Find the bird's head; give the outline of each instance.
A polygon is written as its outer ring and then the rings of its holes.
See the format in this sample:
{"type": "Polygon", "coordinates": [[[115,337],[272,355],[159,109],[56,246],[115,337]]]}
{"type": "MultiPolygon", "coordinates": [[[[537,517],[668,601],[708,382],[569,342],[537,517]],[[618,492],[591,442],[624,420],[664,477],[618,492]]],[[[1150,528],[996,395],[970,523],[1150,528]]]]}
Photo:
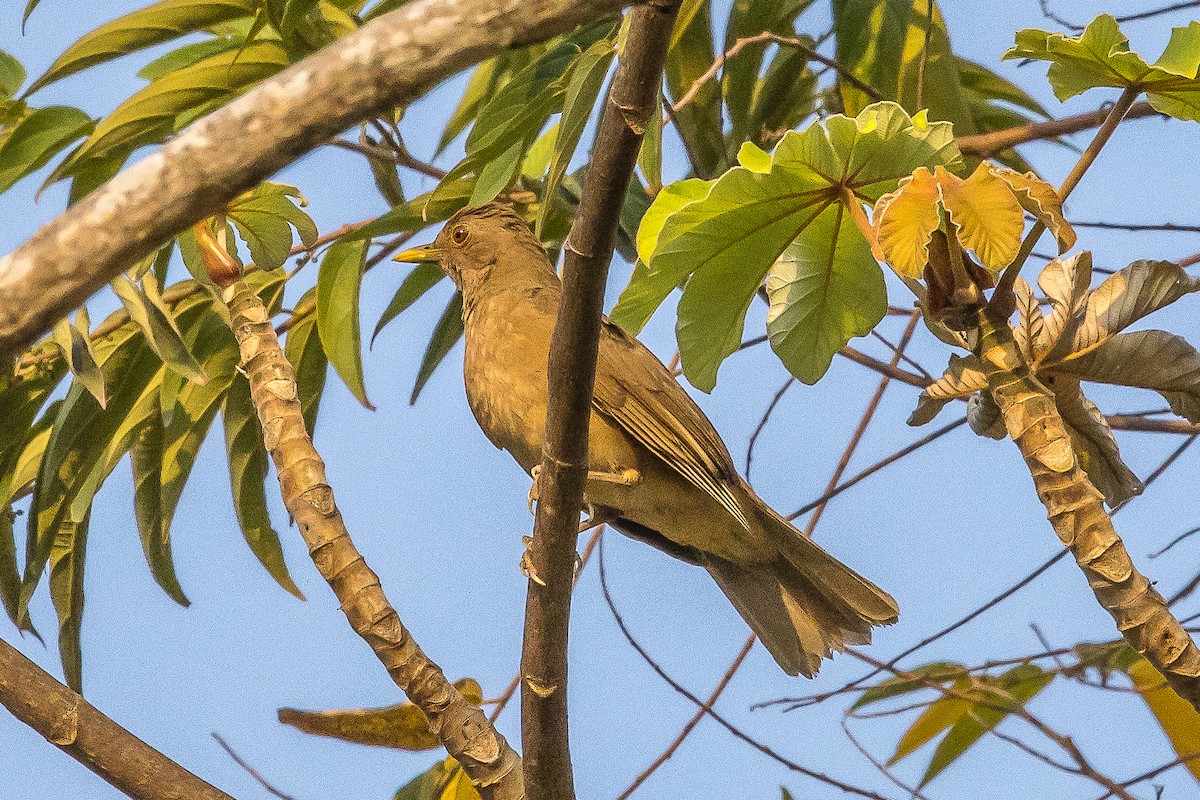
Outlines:
{"type": "Polygon", "coordinates": [[[525,277],[543,281],[555,272],[543,249],[525,221],[507,204],[493,202],[481,206],[462,209],[451,217],[431,244],[406,250],[393,257],[397,262],[436,262],[467,298],[492,281],[502,282],[505,286],[520,282],[525,277]]]}

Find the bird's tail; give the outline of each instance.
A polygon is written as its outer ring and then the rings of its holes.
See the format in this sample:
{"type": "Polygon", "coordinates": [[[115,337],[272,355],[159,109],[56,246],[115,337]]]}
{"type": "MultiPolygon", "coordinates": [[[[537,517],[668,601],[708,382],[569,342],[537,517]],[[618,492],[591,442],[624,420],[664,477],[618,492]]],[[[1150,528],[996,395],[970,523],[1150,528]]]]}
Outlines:
{"type": "Polygon", "coordinates": [[[747,566],[706,555],[701,561],[780,666],[790,674],[816,675],[822,658],[849,645],[869,643],[871,627],[894,623],[898,617],[898,606],[886,592],[862,577],[811,541],[765,504],[758,501],[756,511],[769,542],[776,551],[775,559],[747,566]]]}

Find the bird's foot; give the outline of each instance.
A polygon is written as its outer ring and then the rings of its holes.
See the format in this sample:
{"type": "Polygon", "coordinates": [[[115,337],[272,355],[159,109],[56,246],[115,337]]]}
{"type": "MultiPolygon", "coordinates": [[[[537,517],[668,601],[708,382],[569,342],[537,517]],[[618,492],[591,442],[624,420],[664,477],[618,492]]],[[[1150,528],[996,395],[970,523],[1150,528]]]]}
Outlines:
{"type": "Polygon", "coordinates": [[[540,494],[539,485],[539,479],[541,471],[541,464],[534,466],[530,472],[533,482],[527,496],[529,511],[531,515],[535,514],[535,506],[539,499],[540,494]]]}
{"type": "Polygon", "coordinates": [[[616,510],[602,506],[595,506],[590,503],[585,502],[583,510],[585,514],[585,518],[580,524],[578,532],[580,534],[606,524],[619,516],[619,514],[616,510]]]}
{"type": "Polygon", "coordinates": [[[587,481],[596,481],[609,483],[629,487],[637,485],[641,480],[641,476],[639,470],[629,468],[613,472],[588,471],[587,481]]]}
{"type": "Polygon", "coordinates": [[[538,574],[531,563],[529,547],[533,540],[533,536],[522,536],[525,547],[520,562],[520,571],[529,580],[541,586],[545,587],[547,584],[538,574]]]}

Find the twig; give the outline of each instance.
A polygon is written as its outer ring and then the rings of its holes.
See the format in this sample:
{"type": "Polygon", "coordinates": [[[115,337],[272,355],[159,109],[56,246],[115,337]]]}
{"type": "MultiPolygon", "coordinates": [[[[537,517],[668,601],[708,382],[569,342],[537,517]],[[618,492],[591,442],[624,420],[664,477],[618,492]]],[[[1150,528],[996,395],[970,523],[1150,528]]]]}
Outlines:
{"type": "MultiPolygon", "coordinates": [[[[1181,2],[1159,8],[1114,18],[1118,22],[1125,22],[1142,20],[1176,11],[1200,6],[1200,0],[1188,0],[1181,2]]],[[[1082,31],[1085,26],[1070,22],[1053,12],[1050,7],[1049,0],[1039,0],[1039,5],[1044,16],[1066,28],[1076,31],[1082,31]]]]}
{"type": "MultiPolygon", "coordinates": [[[[934,377],[923,366],[905,353],[901,352],[900,357],[900,361],[907,364],[918,372],[922,376],[932,381],[934,377]]],[[[900,349],[876,329],[871,331],[872,337],[883,343],[891,352],[896,352],[900,349]]],[[[909,310],[902,310],[902,314],[907,317],[912,312],[909,310]]]]}
{"type": "Polygon", "coordinates": [[[692,102],[703,86],[715,78],[727,60],[736,56],[746,47],[758,43],[769,42],[801,50],[810,59],[818,62],[832,69],[845,81],[866,94],[874,101],[882,98],[877,90],[856,76],[846,67],[835,60],[819,53],[799,38],[779,35],[769,31],[736,40],[730,48],[722,54],[718,55],[709,68],[696,79],[688,89],[672,106],[671,110],[664,119],[664,124],[670,121],[678,110],[692,102]]]}
{"type": "Polygon", "coordinates": [[[960,427],[967,422],[966,417],[962,417],[938,429],[859,472],[854,476],[830,490],[823,495],[795,511],[786,517],[791,521],[827,502],[864,479],[952,431],[960,427]]]}
{"type": "Polygon", "coordinates": [[[1150,559],[1158,558],[1183,541],[1200,532],[1200,527],[1195,527],[1178,536],[1162,548],[1147,555],[1150,559]]]}
{"type": "MultiPolygon", "coordinates": [[[[1174,759],[1126,781],[1122,782],[1123,787],[1128,788],[1151,779],[1175,767],[1187,764],[1200,758],[1200,753],[1190,753],[1174,759]]],[[[1110,792],[1096,798],[1096,800],[1106,800],[1114,795],[1110,792]]]]}
{"type": "MultiPolygon", "coordinates": [[[[1110,106],[1106,105],[1099,110],[1045,122],[1032,123],[982,134],[978,134],[956,137],[955,141],[961,152],[965,154],[985,158],[1014,146],[1035,141],[1054,139],[1100,126],[1108,115],[1110,106]]],[[[1129,120],[1162,115],[1145,102],[1139,102],[1132,105],[1125,118],[1129,120]]]]}
{"type": "Polygon", "coordinates": [[[286,794],[272,785],[251,765],[242,758],[215,730],[211,735],[236,764],[244,770],[270,794],[282,800],[296,800],[293,796],[286,794]]]}
{"type": "MultiPolygon", "coordinates": [[[[871,400],[868,404],[827,485],[825,495],[831,494],[836,488],[876,411],[891,381],[890,375],[884,373],[871,400]]],[[[899,362],[916,329],[921,312],[915,309],[911,312],[907,326],[893,355],[889,367],[895,368],[899,362]]],[[[811,536],[828,502],[824,501],[815,507],[804,532],[806,536],[811,536]]]]}
{"type": "Polygon", "coordinates": [[[669,760],[704,717],[709,709],[717,702],[750,652],[757,637],[751,633],[704,704],[684,726],[676,737],[652,763],[635,778],[616,800],[627,800],[655,771],[669,760]]]}
{"type": "Polygon", "coordinates": [[[604,555],[604,541],[602,537],[599,545],[598,562],[601,590],[607,606],[624,638],[653,671],[676,692],[701,709],[731,734],[760,752],[789,769],[847,793],[876,800],[889,800],[881,795],[840,781],[827,775],[805,767],[781,755],[766,745],[749,736],[731,723],[707,704],[668,675],[633,636],[616,607],[607,583],[604,555]]]}
{"type": "Polygon", "coordinates": [[[795,381],[795,377],[789,377],[775,394],[765,410],[759,422],[750,437],[748,442],[745,463],[745,477],[749,482],[752,466],[753,452],[757,441],[773,413],[785,394],[795,381]]]}
{"type": "Polygon", "coordinates": [[[918,788],[909,785],[900,780],[888,767],[877,759],[862,745],[849,728],[848,720],[844,717],[841,721],[842,728],[849,741],[868,762],[889,781],[916,800],[929,800],[926,796],[921,793],[918,788]]]}
{"type": "Polygon", "coordinates": [[[1133,223],[1119,223],[1099,221],[1086,221],[1082,222],[1071,220],[1071,226],[1077,228],[1090,228],[1112,230],[1135,231],[1178,232],[1200,233],[1200,225],[1189,225],[1170,223],[1151,224],[1133,223]]]}
{"type": "Polygon", "coordinates": [[[650,116],[656,112],[663,65],[679,3],[648,3],[630,10],[627,38],[597,126],[587,180],[572,227],[564,246],[563,295],[551,341],[548,365],[549,399],[533,539],[528,550],[530,571],[540,577],[528,583],[521,668],[522,682],[522,736],[528,800],[570,800],[574,797],[567,710],[567,649],[571,595],[579,517],[588,467],[588,432],[606,280],[621,209],[650,116]]]}
{"type": "Polygon", "coordinates": [[[147,744],[103,714],[78,694],[59,682],[6,642],[0,640],[0,703],[19,720],[121,792],[136,800],[177,800],[183,796],[193,800],[233,800],[230,796],[207,783],[147,744]]]}

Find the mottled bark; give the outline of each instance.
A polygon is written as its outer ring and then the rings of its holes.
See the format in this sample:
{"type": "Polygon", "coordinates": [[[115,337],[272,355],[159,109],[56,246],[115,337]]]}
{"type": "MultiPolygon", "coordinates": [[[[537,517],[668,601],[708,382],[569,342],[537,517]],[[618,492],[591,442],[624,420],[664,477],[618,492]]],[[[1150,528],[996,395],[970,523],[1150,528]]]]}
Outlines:
{"type": "Polygon", "coordinates": [[[520,758],[486,718],[478,706],[468,703],[412,638],[384,594],[379,579],[354,546],[334,499],[321,457],[312,444],[301,413],[294,370],[285,357],[267,312],[258,297],[243,280],[224,290],[252,397],[263,429],[264,441],[276,468],[284,504],[296,522],[318,570],[332,588],[352,628],[368,643],[398,686],[424,714],[448,753],[459,761],[485,800],[517,800],[524,796],[520,758]]]}
{"type": "Polygon", "coordinates": [[[602,110],[579,208],[564,248],[563,297],[550,346],[548,370],[549,400],[534,536],[529,549],[530,565],[542,582],[529,581],[522,658],[522,725],[526,783],[531,800],[570,800],[574,795],[568,733],[567,696],[567,647],[571,593],[580,510],[588,466],[588,432],[605,287],[620,212],[650,115],[656,112],[663,65],[678,6],[678,2],[652,2],[631,10],[625,47],[602,110]]]}
{"type": "Polygon", "coordinates": [[[0,261],[0,358],[13,356],[108,281],[172,237],[203,218],[222,212],[230,200],[322,143],[363,120],[409,102],[452,74],[506,49],[542,40],[619,9],[622,0],[417,0],[383,16],[256,87],[224,107],[203,118],[147,158],[124,171],[39,230],[29,241],[0,261]]]}
{"type": "MultiPolygon", "coordinates": [[[[59,682],[7,643],[0,640],[0,703],[17,718],[114,787],[135,800],[233,800],[230,796],[210,785],[144,742],[93,707],[80,695],[59,682]]],[[[14,769],[10,761],[5,769],[14,769]]]]}
{"type": "Polygon", "coordinates": [[[1001,411],[1010,436],[1017,445],[1031,473],[1037,493],[1059,538],[1071,551],[1101,605],[1113,616],[1117,627],[1128,642],[1157,668],[1176,692],[1200,711],[1200,651],[1150,582],[1136,568],[1104,508],[1102,494],[1093,487],[1075,455],[1069,435],[1055,405],[1053,394],[1028,368],[1006,322],[991,320],[980,314],[980,345],[975,349],[988,377],[989,388],[1001,411]]]}

